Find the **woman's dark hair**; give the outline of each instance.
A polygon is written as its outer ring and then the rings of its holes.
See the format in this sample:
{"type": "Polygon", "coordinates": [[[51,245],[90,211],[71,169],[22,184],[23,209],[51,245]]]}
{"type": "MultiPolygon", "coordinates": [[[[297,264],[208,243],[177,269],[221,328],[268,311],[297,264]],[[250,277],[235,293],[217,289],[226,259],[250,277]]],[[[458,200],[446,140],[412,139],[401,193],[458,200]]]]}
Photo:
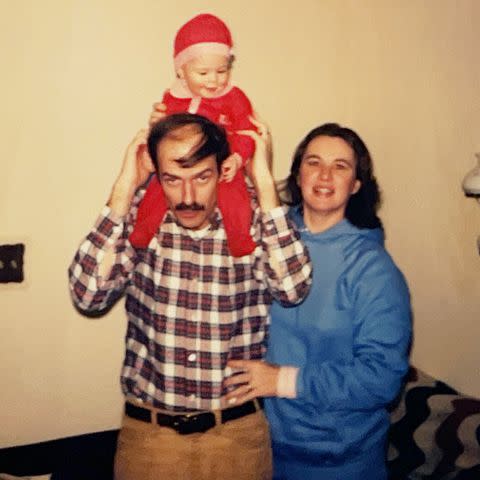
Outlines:
{"type": "Polygon", "coordinates": [[[212,155],[215,156],[218,172],[220,172],[222,162],[230,155],[229,146],[226,133],[224,129],[202,116],[188,113],[169,114],[152,126],[147,141],[148,151],[158,175],[159,173],[159,165],[157,152],[158,146],[163,139],[169,138],[181,141],[190,136],[200,134],[201,136],[196,149],[187,157],[178,160],[181,166],[185,168],[191,167],[201,160],[212,155]]]}
{"type": "Polygon", "coordinates": [[[351,223],[359,228],[383,228],[382,223],[377,215],[377,211],[380,205],[380,191],[375,177],[373,173],[373,163],[369,152],[365,144],[356,132],[348,128],[343,127],[335,123],[326,123],[310,131],[300,143],[295,151],[286,187],[290,196],[290,205],[300,205],[303,201],[302,194],[297,182],[301,163],[306,150],[311,141],[320,136],[338,137],[344,140],[353,150],[356,162],[356,178],[362,183],[357,193],[351,195],[346,207],[345,216],[351,223]]]}

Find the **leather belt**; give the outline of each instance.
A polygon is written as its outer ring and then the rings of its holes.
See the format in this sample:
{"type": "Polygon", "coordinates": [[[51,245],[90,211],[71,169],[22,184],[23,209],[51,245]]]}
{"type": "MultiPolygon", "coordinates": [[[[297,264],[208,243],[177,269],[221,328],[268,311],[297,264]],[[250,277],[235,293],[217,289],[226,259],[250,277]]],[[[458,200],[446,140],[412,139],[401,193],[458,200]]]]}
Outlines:
{"type": "MultiPolygon", "coordinates": [[[[167,414],[158,412],[127,402],[125,404],[125,414],[134,419],[149,423],[153,423],[173,429],[180,434],[187,434],[205,432],[216,425],[216,418],[214,413],[210,411],[206,412],[187,414],[167,414]]],[[[258,399],[255,401],[249,401],[241,405],[224,409],[220,411],[220,416],[222,424],[254,413],[263,407],[263,399],[258,399]]]]}

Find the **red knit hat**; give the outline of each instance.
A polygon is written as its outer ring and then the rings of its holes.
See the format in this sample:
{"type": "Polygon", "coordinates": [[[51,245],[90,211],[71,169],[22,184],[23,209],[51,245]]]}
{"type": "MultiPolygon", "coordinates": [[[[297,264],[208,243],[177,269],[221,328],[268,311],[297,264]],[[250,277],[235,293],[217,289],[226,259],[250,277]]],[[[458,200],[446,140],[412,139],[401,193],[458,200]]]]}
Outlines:
{"type": "Polygon", "coordinates": [[[211,53],[229,56],[232,54],[233,43],[230,31],[224,22],[214,15],[208,14],[201,14],[196,16],[183,25],[177,32],[174,43],[174,59],[175,69],[179,68],[187,62],[192,59],[206,53],[211,53]]]}

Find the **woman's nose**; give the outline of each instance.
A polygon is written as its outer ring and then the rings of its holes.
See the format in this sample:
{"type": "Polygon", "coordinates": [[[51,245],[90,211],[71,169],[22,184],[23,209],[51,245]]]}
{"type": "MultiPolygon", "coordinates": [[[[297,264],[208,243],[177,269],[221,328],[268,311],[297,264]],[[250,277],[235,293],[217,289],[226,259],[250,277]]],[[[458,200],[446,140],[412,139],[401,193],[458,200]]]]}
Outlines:
{"type": "Polygon", "coordinates": [[[319,168],[319,172],[320,178],[325,179],[329,179],[331,176],[331,170],[328,166],[322,165],[319,168]]]}

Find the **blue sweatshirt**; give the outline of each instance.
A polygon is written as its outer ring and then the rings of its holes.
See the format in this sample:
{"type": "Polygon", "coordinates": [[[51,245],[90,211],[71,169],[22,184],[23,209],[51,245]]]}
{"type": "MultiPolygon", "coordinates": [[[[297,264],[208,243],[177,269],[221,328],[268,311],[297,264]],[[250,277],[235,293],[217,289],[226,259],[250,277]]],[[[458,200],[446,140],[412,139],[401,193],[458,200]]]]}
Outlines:
{"type": "Polygon", "coordinates": [[[397,395],[408,366],[408,351],[411,335],[411,315],[408,289],[404,278],[383,246],[383,233],[381,229],[358,229],[345,219],[323,233],[313,234],[306,229],[299,208],[289,211],[310,253],[314,267],[312,288],[306,300],[298,306],[286,308],[277,303],[273,304],[267,359],[271,363],[299,367],[296,385],[297,395],[296,399],[266,398],[266,413],[270,423],[274,458],[275,478],[293,480],[367,480],[385,479],[386,437],[390,421],[386,407],[397,395]]]}

